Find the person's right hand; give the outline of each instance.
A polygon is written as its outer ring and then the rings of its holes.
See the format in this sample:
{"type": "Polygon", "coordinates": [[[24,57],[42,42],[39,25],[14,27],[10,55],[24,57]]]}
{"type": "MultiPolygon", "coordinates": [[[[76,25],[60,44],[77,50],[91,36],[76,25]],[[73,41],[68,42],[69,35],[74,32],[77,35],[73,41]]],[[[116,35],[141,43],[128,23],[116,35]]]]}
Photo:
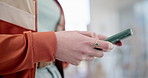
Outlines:
{"type": "Polygon", "coordinates": [[[100,57],[99,58],[103,56],[103,52],[105,52],[109,51],[113,49],[113,44],[107,41],[104,41],[98,38],[94,38],[90,36],[93,34],[89,32],[85,32],[71,31],[64,31],[60,32],[56,32],[57,42],[57,46],[55,58],[61,61],[67,62],[72,64],[75,65],[79,65],[80,62],[86,60],[93,60],[95,56],[96,57],[100,57]],[[97,43],[99,44],[98,48],[100,48],[103,50],[98,50],[94,49],[95,43],[97,39],[98,41],[97,43]]]}

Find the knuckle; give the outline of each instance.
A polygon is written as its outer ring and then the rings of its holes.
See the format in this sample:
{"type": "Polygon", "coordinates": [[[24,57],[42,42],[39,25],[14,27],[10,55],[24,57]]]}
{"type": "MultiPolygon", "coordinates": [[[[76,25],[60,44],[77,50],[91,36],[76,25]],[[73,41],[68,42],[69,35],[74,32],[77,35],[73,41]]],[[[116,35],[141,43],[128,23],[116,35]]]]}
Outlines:
{"type": "Polygon", "coordinates": [[[82,50],[79,52],[82,53],[84,56],[86,53],[86,51],[82,50]]]}
{"type": "Polygon", "coordinates": [[[88,55],[89,54],[89,50],[85,48],[86,49],[81,50],[81,53],[84,55],[88,55]]]}
{"type": "Polygon", "coordinates": [[[91,32],[91,37],[92,37],[97,34],[93,32],[91,32]]]}
{"type": "Polygon", "coordinates": [[[90,41],[83,41],[84,46],[85,45],[89,45],[90,43],[90,41]]]}
{"type": "Polygon", "coordinates": [[[87,51],[87,55],[95,56],[97,54],[95,52],[91,51],[87,51]]]}

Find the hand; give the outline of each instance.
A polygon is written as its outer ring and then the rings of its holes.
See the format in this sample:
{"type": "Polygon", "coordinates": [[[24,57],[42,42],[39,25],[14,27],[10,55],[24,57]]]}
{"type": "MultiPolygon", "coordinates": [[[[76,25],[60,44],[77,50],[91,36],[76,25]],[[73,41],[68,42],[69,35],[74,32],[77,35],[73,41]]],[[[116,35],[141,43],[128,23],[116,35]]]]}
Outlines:
{"type": "Polygon", "coordinates": [[[101,40],[102,35],[97,37],[101,39],[98,39],[98,43],[101,45],[97,46],[103,50],[98,50],[94,49],[94,45],[95,45],[96,38],[94,38],[92,37],[92,33],[88,32],[82,32],[84,33],[77,31],[64,31],[62,32],[56,32],[57,42],[57,49],[56,53],[55,58],[61,61],[64,61],[70,63],[74,65],[79,65],[80,62],[86,60],[93,60],[95,56],[96,57],[101,57],[103,56],[103,52],[105,52],[109,51],[113,49],[113,44],[107,41],[105,41],[101,40]]]}
{"type": "Polygon", "coordinates": [[[37,64],[37,68],[42,68],[51,64],[51,62],[40,62],[37,64]]]}

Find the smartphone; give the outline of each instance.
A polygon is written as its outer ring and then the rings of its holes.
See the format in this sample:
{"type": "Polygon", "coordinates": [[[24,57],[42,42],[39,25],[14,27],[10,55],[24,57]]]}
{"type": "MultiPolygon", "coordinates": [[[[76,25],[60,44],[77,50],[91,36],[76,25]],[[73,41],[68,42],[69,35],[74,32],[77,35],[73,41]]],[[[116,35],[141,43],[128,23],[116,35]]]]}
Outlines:
{"type": "MultiPolygon", "coordinates": [[[[120,41],[129,37],[133,35],[132,29],[127,29],[114,35],[110,37],[109,37],[103,41],[108,41],[114,44],[115,43],[119,42],[120,41]]],[[[103,49],[97,48],[94,49],[101,50],[103,49]]]]}
{"type": "Polygon", "coordinates": [[[104,41],[108,41],[114,44],[114,43],[118,43],[117,42],[127,38],[131,36],[132,35],[133,35],[132,29],[127,29],[123,31],[112,36],[104,40],[104,41]]]}

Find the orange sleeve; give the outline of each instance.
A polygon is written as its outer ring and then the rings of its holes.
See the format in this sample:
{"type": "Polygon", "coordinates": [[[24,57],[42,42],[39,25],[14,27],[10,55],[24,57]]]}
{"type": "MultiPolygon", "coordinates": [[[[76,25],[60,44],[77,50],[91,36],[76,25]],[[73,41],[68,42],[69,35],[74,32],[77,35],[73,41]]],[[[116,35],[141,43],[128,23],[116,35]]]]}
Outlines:
{"type": "Polygon", "coordinates": [[[11,73],[15,73],[19,71],[31,68],[33,68],[35,63],[38,62],[42,62],[53,61],[55,60],[54,57],[56,50],[56,38],[55,33],[51,31],[52,32],[37,32],[33,33],[29,31],[30,32],[26,32],[23,34],[19,34],[11,35],[1,34],[0,37],[0,75],[10,74],[11,73]]]}

